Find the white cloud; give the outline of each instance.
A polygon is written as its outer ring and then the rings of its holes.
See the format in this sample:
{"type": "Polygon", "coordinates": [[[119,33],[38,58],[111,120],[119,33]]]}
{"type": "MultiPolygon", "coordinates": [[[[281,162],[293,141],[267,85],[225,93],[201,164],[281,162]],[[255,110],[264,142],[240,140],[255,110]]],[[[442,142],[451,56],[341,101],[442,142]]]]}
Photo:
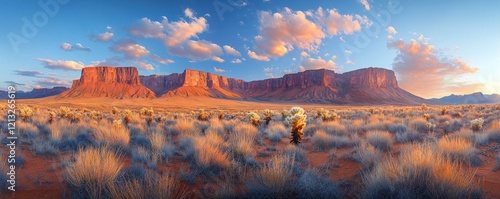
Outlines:
{"type": "Polygon", "coordinates": [[[54,87],[56,86],[61,87],[59,86],[65,87],[69,87],[73,84],[70,81],[64,80],[51,76],[43,78],[42,78],[35,81],[35,82],[37,85],[37,87],[54,87]]]}
{"type": "Polygon", "coordinates": [[[348,65],[354,65],[355,63],[355,62],[349,59],[345,61],[345,64],[348,65]]]}
{"type": "Polygon", "coordinates": [[[369,2],[368,4],[368,0],[358,0],[360,4],[361,3],[364,7],[365,9],[369,11],[371,8],[369,2]]]}
{"type": "Polygon", "coordinates": [[[39,71],[31,70],[15,70],[16,75],[24,76],[33,77],[38,77],[39,75],[43,75],[43,73],[39,71]]]}
{"type": "Polygon", "coordinates": [[[80,43],[76,43],[74,46],[68,43],[65,42],[61,44],[61,49],[65,51],[72,51],[76,50],[85,51],[90,51],[92,50],[88,47],[85,47],[81,44],[80,43]]]}
{"type": "Polygon", "coordinates": [[[183,12],[188,19],[189,20],[182,19],[175,21],[169,21],[167,17],[163,17],[163,21],[153,21],[147,18],[142,19],[129,28],[130,33],[136,36],[144,38],[152,38],[161,40],[171,54],[184,57],[187,57],[193,60],[198,61],[211,59],[215,56],[223,54],[222,49],[220,46],[209,41],[201,40],[192,40],[192,38],[198,38],[198,34],[199,34],[207,30],[208,26],[207,21],[204,17],[196,17],[194,11],[188,8],[183,12]]]}
{"type": "Polygon", "coordinates": [[[342,15],[335,9],[327,9],[326,12],[320,7],[316,10],[316,17],[320,23],[326,27],[327,31],[330,35],[337,35],[342,34],[349,35],[361,30],[363,24],[368,26],[372,23],[366,16],[354,15],[342,15]]]}
{"type": "Polygon", "coordinates": [[[148,50],[143,46],[133,41],[129,40],[121,40],[117,42],[112,46],[109,48],[114,52],[120,52],[124,54],[126,58],[139,58],[143,56],[146,56],[150,54],[150,51],[148,50]]]}
{"type": "Polygon", "coordinates": [[[249,50],[248,51],[247,53],[250,58],[261,61],[269,61],[270,59],[270,58],[266,56],[258,55],[256,53],[249,50]]]}
{"type": "Polygon", "coordinates": [[[219,57],[215,56],[211,58],[213,59],[211,60],[221,63],[225,62],[225,60],[219,57]]]}
{"type": "Polygon", "coordinates": [[[390,35],[394,35],[398,33],[397,32],[396,30],[393,26],[389,26],[386,30],[390,35]]]}
{"type": "Polygon", "coordinates": [[[213,67],[215,72],[222,73],[223,72],[227,72],[227,71],[219,68],[213,67]]]}
{"type": "Polygon", "coordinates": [[[144,61],[139,61],[135,60],[133,61],[132,61],[135,65],[145,70],[155,70],[154,66],[151,64],[144,61]]]}
{"type": "Polygon", "coordinates": [[[41,61],[45,68],[53,69],[70,70],[80,70],[86,67],[82,62],[69,61],[63,60],[58,60],[56,61],[48,59],[40,58],[36,59],[40,61],[41,61]]]}
{"type": "Polygon", "coordinates": [[[452,93],[461,94],[476,92],[484,87],[483,83],[463,81],[462,78],[478,72],[479,68],[472,67],[460,58],[456,58],[445,55],[428,43],[426,38],[421,36],[416,40],[413,39],[408,43],[401,39],[397,40],[388,40],[387,44],[388,48],[397,50],[397,55],[392,63],[393,69],[398,75],[398,82],[401,87],[417,95],[425,97],[441,97],[452,93]]]}
{"type": "Polygon", "coordinates": [[[226,45],[224,45],[223,48],[226,53],[234,56],[240,57],[241,55],[241,53],[230,46],[226,45]]]}
{"type": "Polygon", "coordinates": [[[103,32],[105,33],[98,34],[94,34],[90,36],[91,39],[95,41],[103,42],[107,42],[111,41],[114,35],[114,33],[108,32],[103,32]]]}
{"type": "Polygon", "coordinates": [[[242,63],[242,60],[240,59],[233,59],[231,62],[231,63],[236,64],[242,63]]]}
{"type": "Polygon", "coordinates": [[[299,71],[312,70],[320,69],[324,69],[333,70],[337,72],[338,68],[335,62],[331,60],[329,60],[327,61],[319,57],[317,58],[319,59],[310,58],[303,60],[302,59],[301,66],[299,66],[299,71]]]}
{"type": "Polygon", "coordinates": [[[305,13],[301,11],[293,11],[286,7],[285,10],[281,12],[274,13],[263,11],[259,14],[259,35],[254,38],[256,43],[256,48],[258,52],[265,56],[279,57],[284,55],[295,48],[311,51],[317,50],[322,40],[325,36],[320,26],[307,18],[305,13]]]}
{"type": "Polygon", "coordinates": [[[309,57],[310,56],[307,52],[303,51],[300,53],[301,58],[302,57],[309,57]]]}

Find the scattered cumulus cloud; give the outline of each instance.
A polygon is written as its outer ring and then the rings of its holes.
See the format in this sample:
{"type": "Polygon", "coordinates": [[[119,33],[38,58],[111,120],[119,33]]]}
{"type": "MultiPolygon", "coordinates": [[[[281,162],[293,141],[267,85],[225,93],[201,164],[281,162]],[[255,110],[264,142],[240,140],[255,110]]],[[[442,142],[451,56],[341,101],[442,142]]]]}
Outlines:
{"type": "Polygon", "coordinates": [[[90,37],[93,41],[104,42],[108,42],[112,40],[114,35],[114,33],[110,32],[103,32],[105,33],[95,34],[91,35],[90,37]]]}
{"type": "Polygon", "coordinates": [[[428,43],[426,38],[421,35],[417,40],[413,39],[406,43],[403,39],[393,40],[388,40],[387,47],[396,50],[397,54],[392,64],[393,70],[397,73],[400,86],[416,95],[424,97],[442,97],[451,93],[460,94],[475,92],[484,87],[485,84],[465,81],[462,79],[469,75],[477,73],[480,70],[471,66],[460,58],[445,55],[440,50],[436,50],[433,46],[428,43]]]}
{"type": "Polygon", "coordinates": [[[224,63],[225,61],[225,60],[219,57],[215,56],[211,58],[213,59],[212,60],[220,63],[224,63]]]}
{"type": "Polygon", "coordinates": [[[151,54],[149,50],[148,50],[143,46],[133,41],[129,40],[120,40],[110,47],[110,50],[114,52],[120,52],[124,54],[126,58],[137,58],[151,54]]]}
{"type": "Polygon", "coordinates": [[[334,70],[335,72],[339,72],[337,70],[339,69],[334,61],[330,60],[325,60],[319,57],[316,59],[312,58],[308,58],[301,61],[301,66],[299,66],[299,71],[312,70],[319,69],[323,69],[334,70]]]}
{"type": "Polygon", "coordinates": [[[215,72],[222,73],[223,72],[227,72],[227,71],[219,68],[213,67],[215,72]]]}
{"type": "Polygon", "coordinates": [[[77,43],[74,45],[73,45],[65,42],[61,44],[60,48],[65,51],[74,51],[78,50],[83,51],[90,51],[92,50],[88,47],[84,47],[81,43],[77,43]]]}
{"type": "Polygon", "coordinates": [[[56,77],[52,76],[48,76],[48,77],[37,79],[39,80],[34,81],[38,86],[36,87],[47,87],[45,88],[52,87],[56,87],[54,86],[61,87],[69,87],[73,84],[69,81],[60,79],[56,77]]]}
{"type": "Polygon", "coordinates": [[[385,30],[389,33],[387,34],[393,35],[397,34],[397,33],[396,29],[392,26],[390,26],[385,30]]]}
{"type": "Polygon", "coordinates": [[[233,48],[233,47],[226,45],[224,45],[223,48],[226,53],[234,56],[240,57],[241,55],[241,53],[233,48]]]}
{"type": "Polygon", "coordinates": [[[258,55],[256,53],[249,50],[248,51],[247,53],[250,58],[261,61],[270,61],[270,58],[266,56],[258,55]]]}
{"type": "Polygon", "coordinates": [[[300,53],[301,58],[302,57],[309,57],[309,54],[307,52],[303,51],[300,53]]]}
{"type": "Polygon", "coordinates": [[[365,10],[369,10],[368,11],[372,8],[371,7],[369,3],[368,0],[358,0],[358,2],[362,4],[364,6],[365,10]]]}
{"type": "Polygon", "coordinates": [[[145,61],[133,60],[135,61],[132,61],[135,65],[145,70],[155,70],[154,66],[152,64],[148,63],[145,61]]]}
{"type": "Polygon", "coordinates": [[[16,70],[14,71],[16,75],[32,77],[39,77],[37,76],[43,75],[43,73],[39,71],[33,70],[16,70]]]}
{"type": "Polygon", "coordinates": [[[53,60],[41,58],[36,59],[41,62],[45,68],[53,69],[66,70],[80,70],[86,67],[82,62],[69,61],[65,60],[53,60]]]}
{"type": "Polygon", "coordinates": [[[231,63],[236,64],[242,63],[242,59],[233,59],[231,62],[231,63]]]}

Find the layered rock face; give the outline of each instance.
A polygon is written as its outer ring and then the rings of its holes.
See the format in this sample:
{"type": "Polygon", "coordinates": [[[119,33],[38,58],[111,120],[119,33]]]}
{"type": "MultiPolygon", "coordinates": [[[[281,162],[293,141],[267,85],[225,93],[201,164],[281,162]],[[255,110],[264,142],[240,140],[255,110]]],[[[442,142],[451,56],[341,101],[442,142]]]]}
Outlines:
{"type": "Polygon", "coordinates": [[[123,98],[154,98],[156,97],[155,93],[146,87],[140,82],[137,69],[134,67],[120,67],[99,66],[95,67],[89,67],[82,69],[80,80],[74,80],[72,86],[69,90],[58,95],[59,98],[88,97],[100,97],[123,98]]]}
{"type": "Polygon", "coordinates": [[[165,76],[142,76],[141,81],[145,86],[152,89],[159,96],[169,97],[178,96],[205,96],[222,98],[241,99],[259,100],[266,101],[281,101],[346,104],[351,103],[365,103],[378,104],[382,103],[411,104],[417,104],[427,102],[426,100],[411,94],[398,87],[396,78],[394,72],[390,70],[378,68],[368,68],[349,72],[342,74],[338,74],[333,71],[323,69],[306,71],[293,74],[288,74],[280,78],[267,79],[263,80],[248,82],[239,79],[229,78],[204,72],[191,70],[186,70],[181,74],[173,74],[165,76]]]}

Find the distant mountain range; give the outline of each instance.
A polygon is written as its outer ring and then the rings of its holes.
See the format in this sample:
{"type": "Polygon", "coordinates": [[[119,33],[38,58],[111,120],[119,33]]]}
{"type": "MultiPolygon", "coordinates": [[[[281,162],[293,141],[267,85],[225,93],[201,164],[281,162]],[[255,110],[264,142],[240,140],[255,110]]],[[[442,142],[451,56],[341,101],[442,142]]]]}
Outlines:
{"type": "MultiPolygon", "coordinates": [[[[57,95],[63,92],[68,90],[68,88],[64,87],[55,87],[51,88],[36,88],[31,91],[26,92],[22,91],[17,91],[16,94],[16,98],[19,99],[27,99],[40,98],[57,95]]],[[[0,91],[0,99],[7,99],[9,94],[5,91],[0,91]]]]}
{"type": "Polygon", "coordinates": [[[287,74],[282,77],[248,82],[240,79],[229,78],[211,73],[186,69],[183,73],[179,74],[142,76],[138,76],[137,68],[131,67],[119,67],[100,66],[83,68],[81,78],[74,81],[70,89],[56,96],[55,99],[106,97],[119,99],[126,98],[206,97],[243,100],[277,102],[315,103],[340,104],[414,104],[429,103],[429,101],[414,95],[398,87],[394,71],[380,68],[369,68],[338,74],[333,71],[323,69],[306,71],[293,74],[287,74]]]}
{"type": "Polygon", "coordinates": [[[475,93],[463,95],[454,95],[454,94],[440,98],[436,98],[430,99],[432,101],[437,103],[446,104],[483,104],[496,103],[500,103],[500,95],[496,94],[486,95],[480,92],[475,93]]]}

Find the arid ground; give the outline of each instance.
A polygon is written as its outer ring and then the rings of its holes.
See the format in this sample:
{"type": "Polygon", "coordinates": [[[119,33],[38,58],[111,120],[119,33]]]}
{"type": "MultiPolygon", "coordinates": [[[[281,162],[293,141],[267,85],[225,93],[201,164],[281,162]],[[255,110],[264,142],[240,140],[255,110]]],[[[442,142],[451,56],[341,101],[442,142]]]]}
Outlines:
{"type": "MultiPolygon", "coordinates": [[[[6,190],[6,175],[1,176],[1,198],[380,198],[500,198],[500,105],[457,105],[379,106],[341,106],[268,103],[202,98],[174,98],[123,100],[101,98],[58,101],[48,98],[39,100],[18,100],[16,127],[18,131],[16,193],[6,190]],[[304,135],[298,145],[289,142],[293,130],[301,131],[304,135]],[[294,126],[295,119],[305,116],[305,127],[294,126]]],[[[1,141],[7,142],[7,126],[5,121],[1,121],[1,141]]],[[[3,143],[0,148],[4,160],[8,155],[8,147],[3,143]]],[[[0,167],[2,173],[9,172],[5,161],[0,167]]]]}

